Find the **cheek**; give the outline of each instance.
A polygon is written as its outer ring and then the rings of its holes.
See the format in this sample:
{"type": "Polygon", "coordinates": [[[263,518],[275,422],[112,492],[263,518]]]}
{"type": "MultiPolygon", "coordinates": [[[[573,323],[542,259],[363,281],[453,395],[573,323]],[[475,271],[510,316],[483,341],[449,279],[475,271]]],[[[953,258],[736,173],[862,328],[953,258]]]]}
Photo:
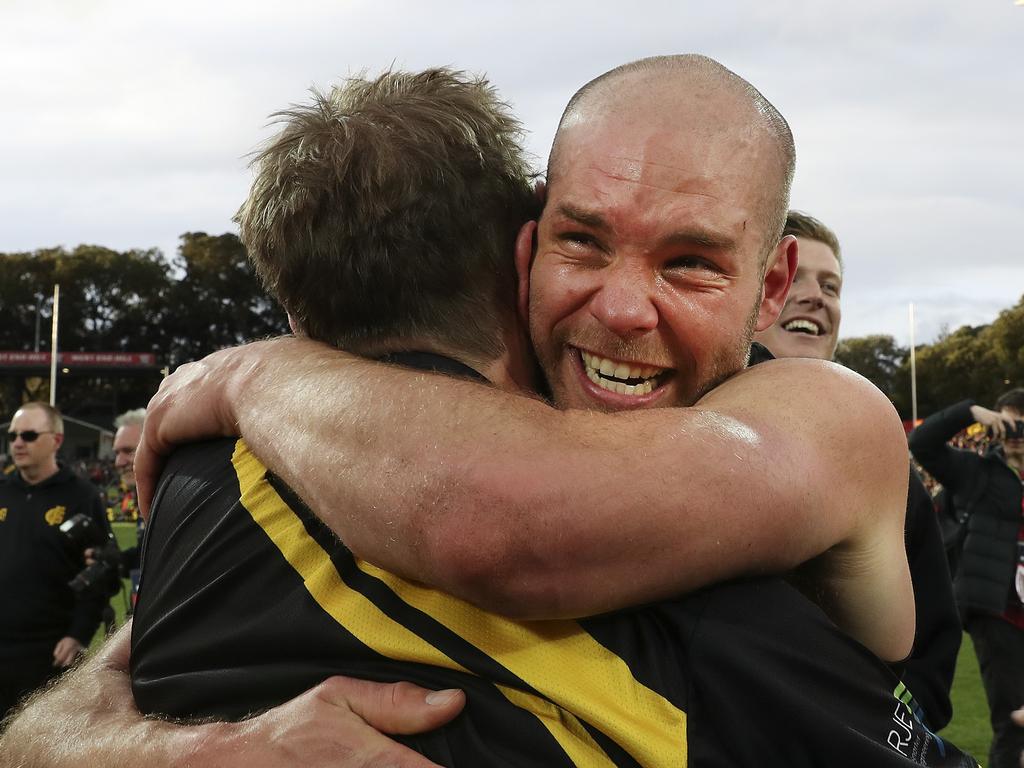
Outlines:
{"type": "Polygon", "coordinates": [[[541,333],[548,331],[560,321],[572,314],[584,305],[589,292],[587,276],[576,269],[563,265],[556,267],[538,263],[531,274],[529,310],[531,328],[541,333]]]}

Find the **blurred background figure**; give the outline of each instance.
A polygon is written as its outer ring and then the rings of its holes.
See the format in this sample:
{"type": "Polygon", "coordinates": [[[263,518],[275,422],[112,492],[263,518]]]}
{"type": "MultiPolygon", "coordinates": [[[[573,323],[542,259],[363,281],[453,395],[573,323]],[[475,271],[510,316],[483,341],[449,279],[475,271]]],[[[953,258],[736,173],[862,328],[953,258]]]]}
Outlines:
{"type": "MultiPolygon", "coordinates": [[[[915,698],[917,716],[934,731],[942,729],[952,718],[950,694],[962,632],[955,606],[942,536],[930,494],[916,472],[912,470],[909,485],[905,534],[907,554],[914,588],[916,621],[914,649],[900,671],[901,680],[915,698]]],[[[787,216],[784,234],[796,236],[798,244],[798,268],[788,297],[777,323],[753,336],[777,358],[801,357],[831,360],[835,353],[840,325],[843,270],[840,244],[834,232],[819,220],[805,213],[790,211],[787,216]]]]}
{"type": "Polygon", "coordinates": [[[13,416],[7,438],[16,471],[0,482],[0,675],[0,718],[25,694],[37,688],[71,664],[87,646],[98,628],[107,593],[82,579],[85,547],[110,540],[110,532],[100,497],[94,487],[57,462],[57,453],[63,441],[63,422],[58,411],[46,403],[34,402],[22,406],[13,416]]]}
{"type": "Polygon", "coordinates": [[[126,572],[139,569],[139,548],[145,528],[145,522],[138,513],[135,475],[133,466],[136,450],[141,438],[146,411],[143,407],[125,412],[116,418],[114,423],[116,430],[113,446],[115,468],[119,474],[122,493],[118,514],[119,518],[125,520],[133,520],[137,522],[138,546],[123,551],[123,566],[126,572]]]}
{"type": "MultiPolygon", "coordinates": [[[[137,544],[120,552],[117,565],[120,575],[131,580],[131,611],[134,607],[140,575],[140,553],[145,531],[145,520],[138,513],[134,463],[135,453],[141,437],[146,413],[144,407],[125,412],[116,418],[114,424],[116,431],[113,442],[114,465],[119,477],[119,484],[116,505],[110,516],[114,519],[136,522],[137,544]]],[[[86,563],[90,565],[95,562],[96,552],[91,548],[85,551],[86,563]]]]}
{"type": "Polygon", "coordinates": [[[1024,491],[1021,484],[1024,471],[1024,389],[1017,388],[1000,395],[992,411],[966,399],[932,415],[910,434],[910,447],[916,460],[943,485],[955,514],[963,525],[963,534],[954,581],[954,590],[959,611],[974,644],[989,705],[993,739],[988,764],[994,768],[1017,768],[1024,745],[1024,733],[1012,723],[1011,714],[1024,698],[1024,491]],[[953,447],[948,441],[975,421],[985,427],[991,439],[985,453],[953,447]]]}

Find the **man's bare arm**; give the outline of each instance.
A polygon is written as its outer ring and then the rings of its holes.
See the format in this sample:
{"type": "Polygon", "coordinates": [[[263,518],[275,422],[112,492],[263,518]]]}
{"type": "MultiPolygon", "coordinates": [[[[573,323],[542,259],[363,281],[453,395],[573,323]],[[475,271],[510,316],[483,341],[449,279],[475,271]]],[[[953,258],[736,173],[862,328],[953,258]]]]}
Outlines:
{"type": "Polygon", "coordinates": [[[340,768],[382,764],[399,768],[438,768],[432,762],[381,735],[376,729],[397,733],[415,733],[438,727],[458,713],[464,704],[464,694],[454,691],[430,692],[408,683],[386,685],[345,678],[331,678],[295,699],[261,715],[242,722],[181,725],[141,716],[133,703],[128,674],[130,624],[122,629],[94,656],[44,692],[35,695],[8,725],[0,738],[0,768],[77,768],[83,766],[167,768],[213,766],[220,768],[286,768],[298,763],[311,768],[340,768]]]}
{"type": "Polygon", "coordinates": [[[902,541],[908,461],[902,427],[889,402],[865,380],[821,361],[789,360],[762,365],[734,377],[693,407],[612,414],[556,410],[541,402],[475,384],[374,364],[306,340],[282,339],[219,353],[173,377],[151,403],[141,455],[142,485],[152,481],[145,466],[172,444],[210,435],[212,422],[224,434],[241,433],[261,458],[287,481],[360,557],[504,614],[537,618],[586,615],[674,595],[740,575],[785,572],[828,551],[814,566],[814,595],[838,623],[884,658],[899,659],[909,651],[913,633],[913,600],[902,541]]]}

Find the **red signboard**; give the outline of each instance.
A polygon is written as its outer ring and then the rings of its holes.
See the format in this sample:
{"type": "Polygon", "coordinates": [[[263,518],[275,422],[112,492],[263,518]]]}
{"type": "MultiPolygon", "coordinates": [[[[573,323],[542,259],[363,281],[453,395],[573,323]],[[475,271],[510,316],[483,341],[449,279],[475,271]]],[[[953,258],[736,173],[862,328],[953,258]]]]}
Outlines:
{"type": "MultiPolygon", "coordinates": [[[[94,367],[99,368],[122,367],[130,368],[137,367],[156,367],[156,355],[149,353],[96,352],[58,352],[58,364],[64,367],[94,367]]],[[[46,367],[50,365],[51,357],[49,352],[4,351],[0,351],[0,366],[15,367],[46,367]]]]}

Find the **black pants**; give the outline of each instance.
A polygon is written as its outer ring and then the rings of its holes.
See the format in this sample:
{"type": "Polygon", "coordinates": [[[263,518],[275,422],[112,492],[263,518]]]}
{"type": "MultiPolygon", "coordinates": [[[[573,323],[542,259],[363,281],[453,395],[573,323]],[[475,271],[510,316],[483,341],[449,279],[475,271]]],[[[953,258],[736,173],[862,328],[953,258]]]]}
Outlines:
{"type": "Polygon", "coordinates": [[[5,655],[0,665],[0,721],[4,718],[15,705],[25,696],[44,685],[51,679],[59,674],[61,670],[53,667],[52,647],[48,652],[21,657],[10,657],[5,655]]]}
{"type": "Polygon", "coordinates": [[[1024,705],[1024,631],[998,617],[974,615],[968,622],[967,629],[973,641],[989,706],[993,737],[988,766],[992,768],[1020,768],[1021,753],[1024,749],[1024,729],[1011,722],[1009,713],[1024,705]]]}

